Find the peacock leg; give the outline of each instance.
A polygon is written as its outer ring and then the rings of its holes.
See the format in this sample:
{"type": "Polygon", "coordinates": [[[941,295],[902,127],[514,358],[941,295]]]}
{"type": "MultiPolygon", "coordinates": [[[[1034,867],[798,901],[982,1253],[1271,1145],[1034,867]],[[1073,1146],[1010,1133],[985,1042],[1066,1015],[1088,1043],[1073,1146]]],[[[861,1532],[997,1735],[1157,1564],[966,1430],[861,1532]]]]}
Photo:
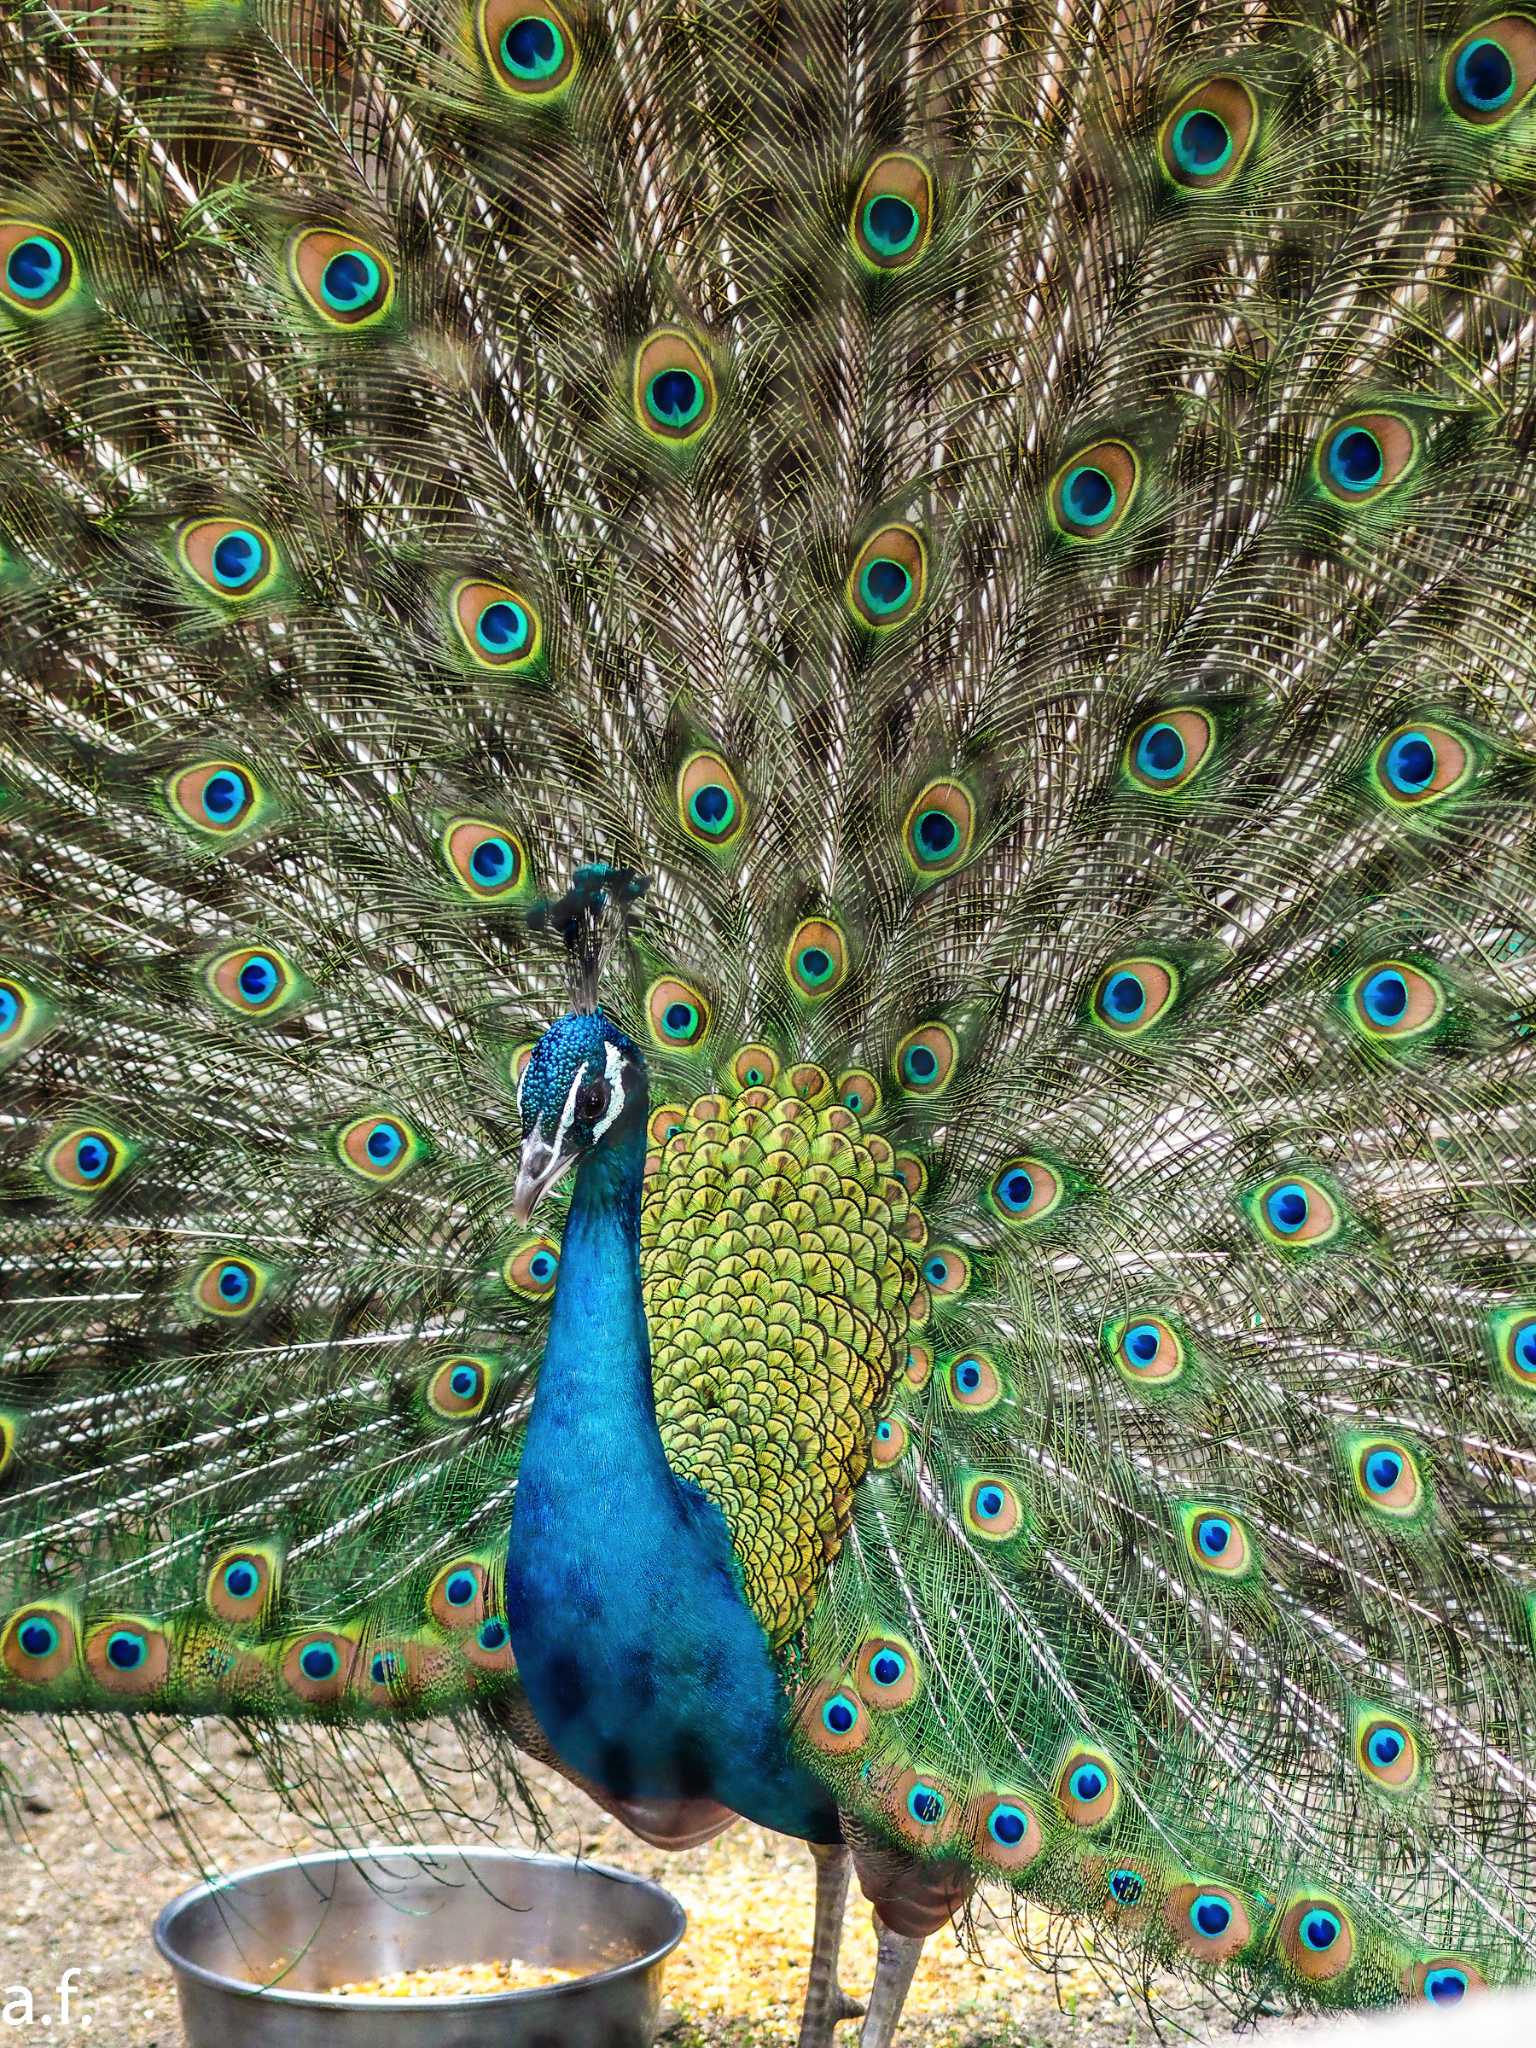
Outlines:
{"type": "Polygon", "coordinates": [[[858,2016],[864,2008],[842,1991],[837,1977],[840,1943],[851,1865],[850,1853],[843,1845],[808,1844],[816,1866],[816,1894],[813,1950],[797,2048],[832,2048],[833,2028],[841,2021],[858,2016]]]}
{"type": "Polygon", "coordinates": [[[875,1918],[878,1943],[876,1973],[858,2048],[890,2048],[923,1946],[924,1937],[903,1935],[888,1927],[877,1912],[875,1918]]]}

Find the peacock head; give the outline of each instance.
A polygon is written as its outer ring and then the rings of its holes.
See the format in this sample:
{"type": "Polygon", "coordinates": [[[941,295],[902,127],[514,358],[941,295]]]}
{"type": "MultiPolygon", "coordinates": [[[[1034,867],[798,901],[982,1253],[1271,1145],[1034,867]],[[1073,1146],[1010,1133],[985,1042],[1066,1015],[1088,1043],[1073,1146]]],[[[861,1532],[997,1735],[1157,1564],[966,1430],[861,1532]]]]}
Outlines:
{"type": "Polygon", "coordinates": [[[519,1223],[527,1223],[540,1199],[573,1167],[645,1117],[647,1105],[646,1068],[639,1048],[600,1010],[565,1015],[538,1040],[524,1070],[518,1092],[523,1138],[519,1173],[512,1206],[519,1223]]]}

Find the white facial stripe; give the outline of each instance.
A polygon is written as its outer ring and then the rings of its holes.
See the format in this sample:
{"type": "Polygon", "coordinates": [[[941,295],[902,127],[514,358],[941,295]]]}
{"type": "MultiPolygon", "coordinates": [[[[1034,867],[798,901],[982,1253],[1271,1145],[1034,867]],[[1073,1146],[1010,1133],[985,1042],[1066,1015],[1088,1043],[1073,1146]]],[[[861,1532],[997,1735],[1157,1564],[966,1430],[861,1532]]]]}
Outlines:
{"type": "Polygon", "coordinates": [[[618,1047],[610,1042],[605,1047],[605,1070],[610,1089],[609,1105],[603,1116],[593,1126],[594,1143],[601,1139],[623,1109],[625,1099],[622,1081],[622,1058],[618,1047]]]}
{"type": "Polygon", "coordinates": [[[576,1098],[585,1076],[585,1067],[579,1067],[573,1079],[560,1119],[554,1141],[553,1149],[556,1156],[564,1156],[564,1141],[575,1116],[576,1098]]]}

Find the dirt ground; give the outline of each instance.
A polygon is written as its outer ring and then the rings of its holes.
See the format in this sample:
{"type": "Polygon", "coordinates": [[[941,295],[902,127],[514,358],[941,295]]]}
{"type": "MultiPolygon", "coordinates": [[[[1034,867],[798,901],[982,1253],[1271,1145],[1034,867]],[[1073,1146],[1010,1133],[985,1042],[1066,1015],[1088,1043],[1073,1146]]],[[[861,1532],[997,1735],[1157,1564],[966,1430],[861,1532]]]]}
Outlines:
{"type": "MultiPolygon", "coordinates": [[[[325,1845],[301,1798],[287,1805],[270,1790],[250,1748],[225,1731],[210,1735],[206,1751],[155,1756],[171,1789],[161,1798],[111,1750],[65,1759],[39,1723],[39,1742],[0,1739],[0,1781],[11,1787],[17,1839],[0,1843],[0,2039],[91,2043],[91,2048],[183,2048],[171,1978],[150,1944],[150,1926],[158,1906],[203,1875],[325,1845]],[[82,1987],[65,2022],[57,2019],[59,1975],[73,1965],[82,1987]]],[[[789,2048],[808,1959],[813,1893],[812,1867],[803,1849],[743,1824],[697,1851],[667,1856],[645,1848],[559,1781],[539,1772],[533,1782],[560,1849],[585,1853],[658,1879],[681,1899],[690,1930],[667,1969],[666,2048],[789,2048]]],[[[1150,2015],[1106,1982],[1067,1926],[1040,1914],[1026,1929],[1038,1960],[1021,1953],[1001,1925],[977,1928],[975,1956],[946,1934],[928,1942],[899,2039],[902,2048],[1103,2048],[1195,2039],[1223,2031],[1224,2016],[1211,1994],[1171,1982],[1153,1984],[1150,2015]],[[1068,1952],[1054,1971],[1043,1958],[1053,1947],[1068,1952]]],[[[363,1755],[349,1760],[359,1789],[358,1828],[371,1840],[387,1832],[367,1819],[393,1798],[397,1839],[471,1839],[488,1823],[502,1842],[518,1839],[506,1810],[430,1825],[420,1791],[402,1782],[397,1765],[363,1755]]],[[[867,1909],[857,1898],[850,1908],[843,1952],[843,1982],[860,1996],[873,1975],[874,1944],[867,1909]]],[[[450,1730],[439,1739],[443,1755],[453,1758],[450,1730]]],[[[857,2029],[839,2036],[853,2048],[857,2029]]]]}

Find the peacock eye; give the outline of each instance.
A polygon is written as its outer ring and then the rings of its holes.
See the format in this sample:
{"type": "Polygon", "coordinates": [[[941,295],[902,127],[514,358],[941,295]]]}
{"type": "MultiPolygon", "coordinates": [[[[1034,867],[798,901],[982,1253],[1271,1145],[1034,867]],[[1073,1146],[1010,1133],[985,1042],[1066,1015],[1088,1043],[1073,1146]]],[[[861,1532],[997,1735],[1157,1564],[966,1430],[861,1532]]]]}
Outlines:
{"type": "Polygon", "coordinates": [[[11,220],[0,222],[0,302],[34,319],[58,311],[70,296],[79,272],[71,246],[57,233],[34,223],[11,220]]]}
{"type": "Polygon", "coordinates": [[[921,535],[910,526],[895,524],[880,529],[866,542],[850,570],[845,591],[846,603],[856,619],[876,632],[888,631],[908,619],[923,601],[927,569],[926,550],[921,535]]]}
{"type": "Polygon", "coordinates": [[[1485,21],[1465,33],[1448,53],[1443,70],[1443,93],[1451,112],[1468,127],[1486,129],[1502,126],[1529,97],[1536,82],[1536,23],[1522,15],[1509,13],[1485,21]]]}
{"type": "Polygon", "coordinates": [[[526,0],[481,0],[477,10],[479,35],[493,81],[505,92],[529,103],[549,102],[566,89],[574,77],[580,60],[575,38],[563,14],[553,5],[526,6],[526,0]]]}
{"type": "Polygon", "coordinates": [[[611,1095],[610,1086],[606,1078],[587,1083],[580,1091],[577,1102],[578,1113],[584,1122],[593,1123],[600,1119],[608,1107],[611,1095]]]}
{"type": "Polygon", "coordinates": [[[1239,78],[1224,76],[1206,80],[1187,91],[1168,115],[1161,129],[1159,147],[1163,170],[1173,184],[1190,193],[1217,190],[1231,182],[1241,168],[1258,133],[1258,107],[1250,90],[1239,78]]]}

